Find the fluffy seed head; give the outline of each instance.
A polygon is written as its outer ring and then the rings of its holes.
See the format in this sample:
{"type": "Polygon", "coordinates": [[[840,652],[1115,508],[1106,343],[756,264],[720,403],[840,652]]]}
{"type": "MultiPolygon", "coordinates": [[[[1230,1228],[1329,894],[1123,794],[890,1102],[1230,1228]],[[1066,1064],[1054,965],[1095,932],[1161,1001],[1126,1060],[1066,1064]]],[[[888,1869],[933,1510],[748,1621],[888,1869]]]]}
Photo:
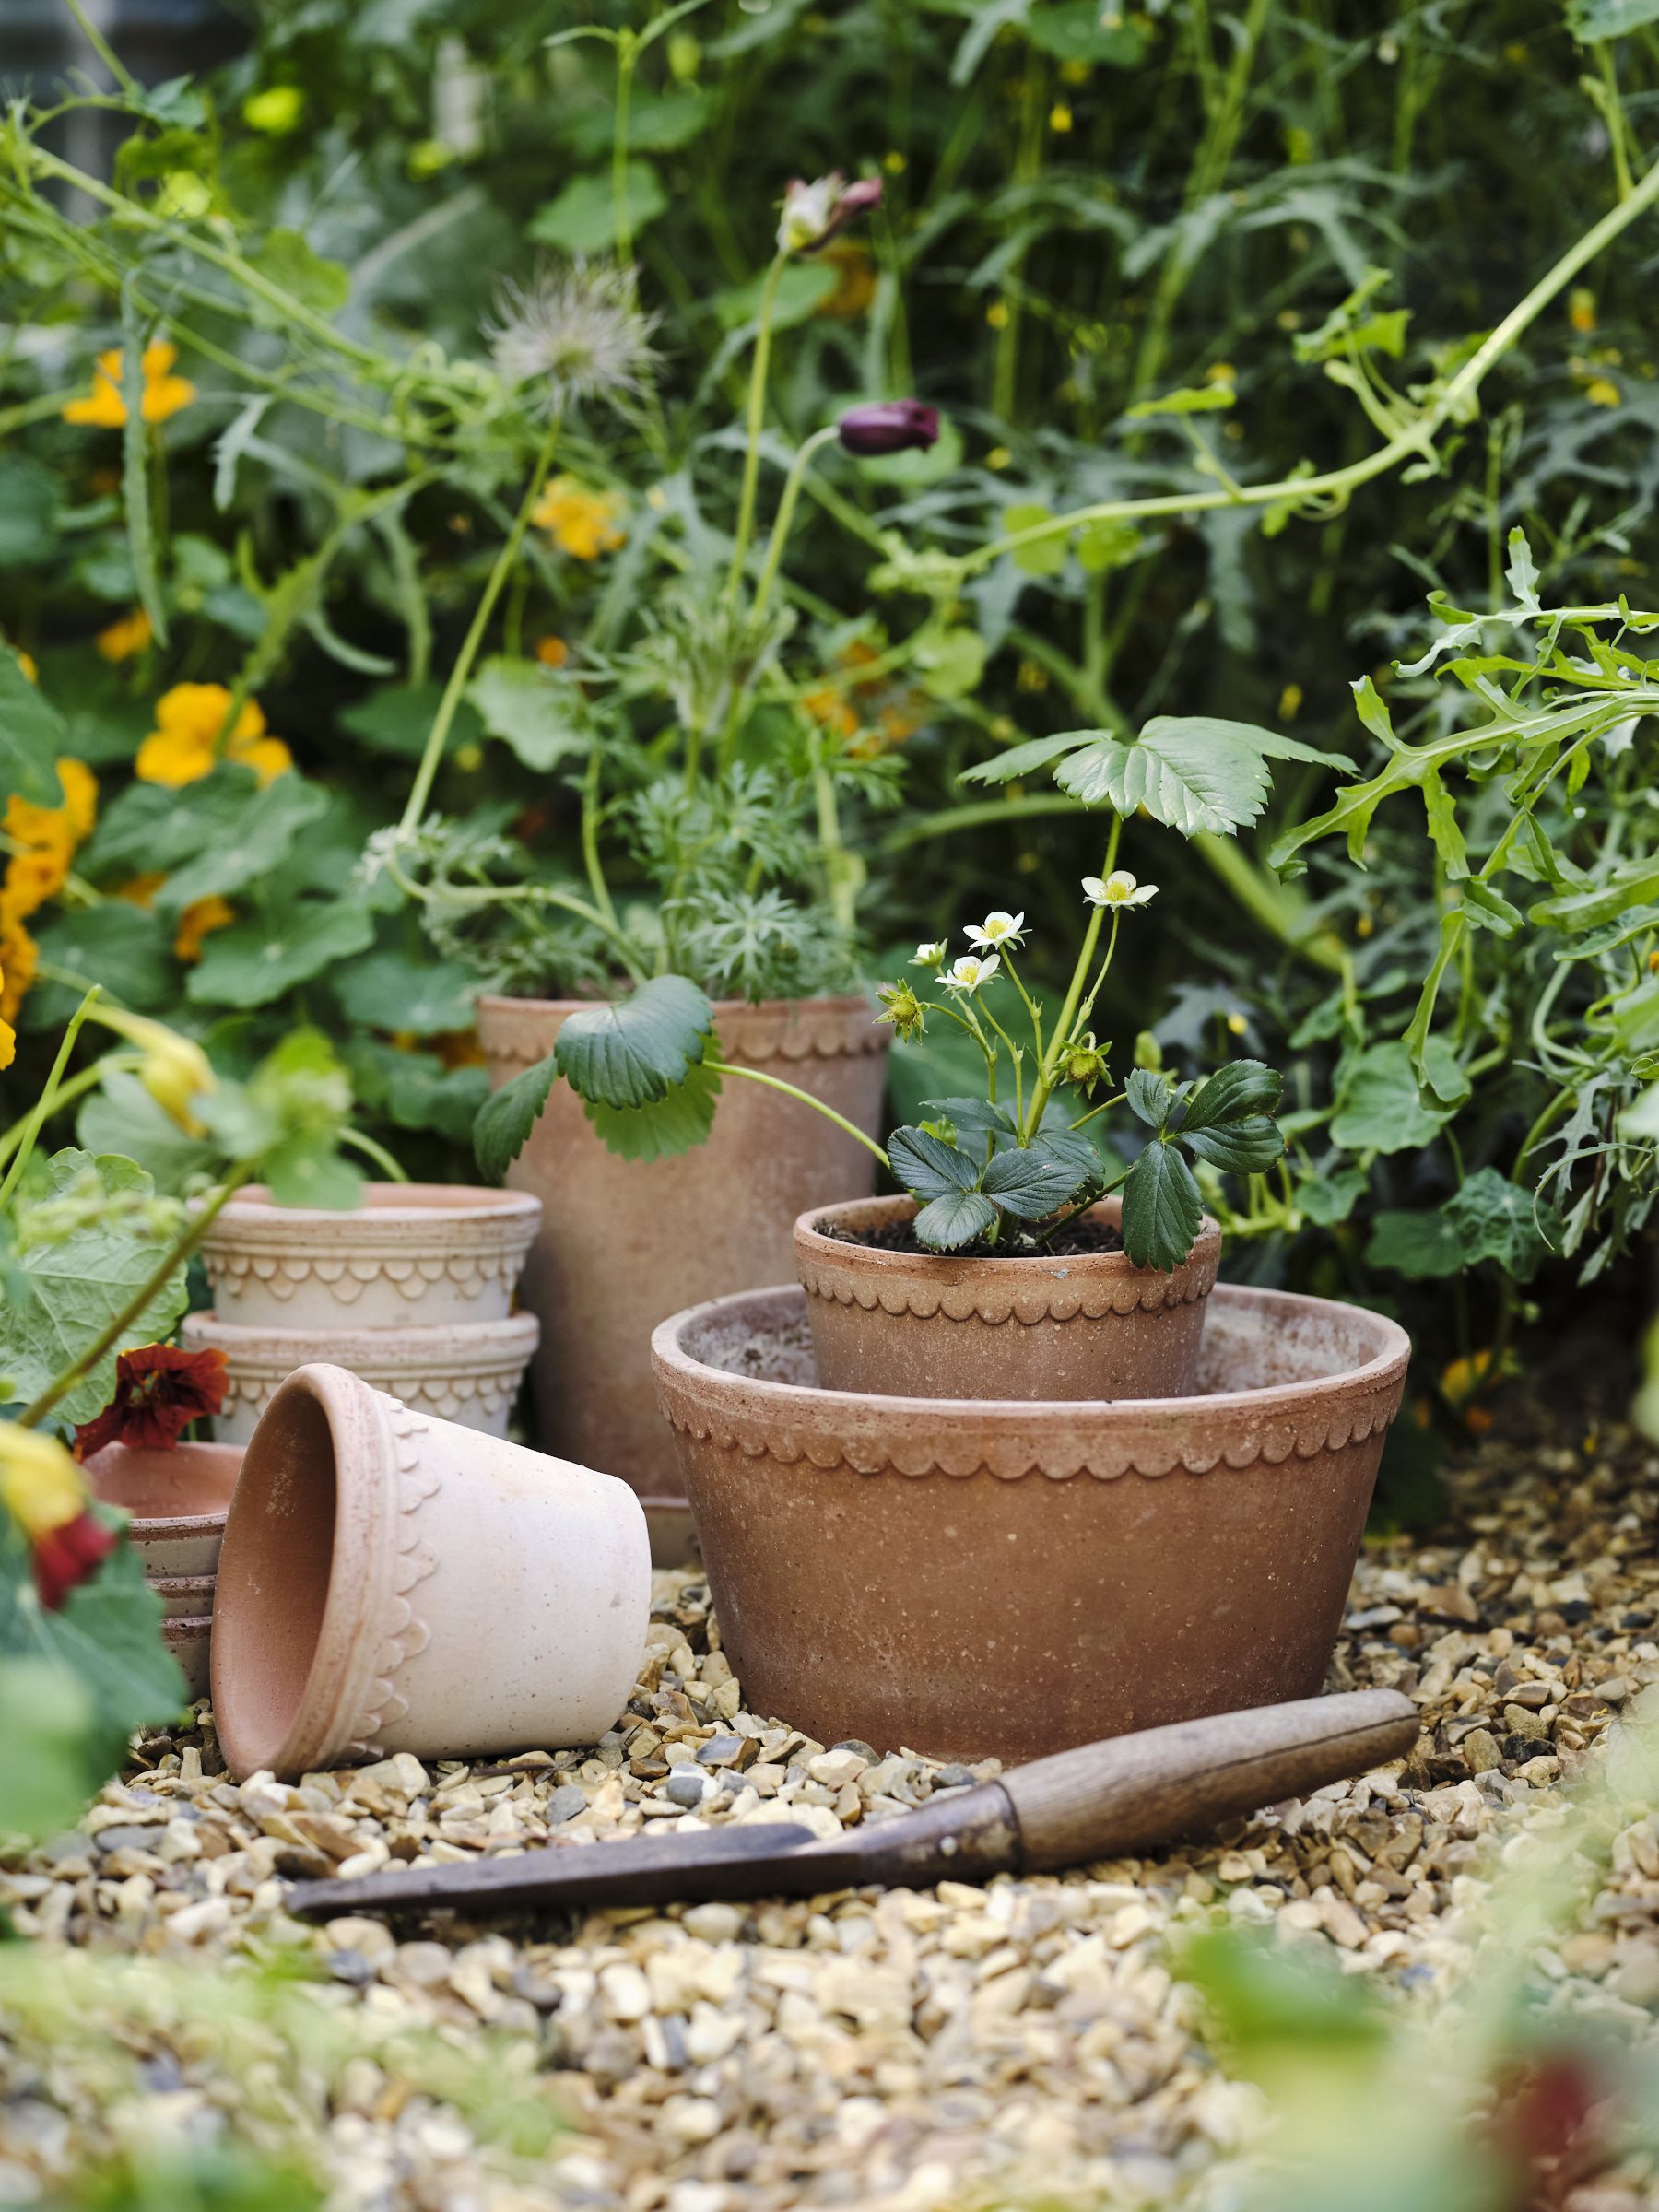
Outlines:
{"type": "Polygon", "coordinates": [[[484,327],[498,371],[512,388],[539,385],[538,402],[545,409],[565,409],[589,398],[636,393],[651,359],[650,336],[653,323],[638,308],[633,270],[608,265],[588,265],[579,260],[563,268],[545,265],[527,284],[505,281],[498,291],[495,314],[484,327]]]}

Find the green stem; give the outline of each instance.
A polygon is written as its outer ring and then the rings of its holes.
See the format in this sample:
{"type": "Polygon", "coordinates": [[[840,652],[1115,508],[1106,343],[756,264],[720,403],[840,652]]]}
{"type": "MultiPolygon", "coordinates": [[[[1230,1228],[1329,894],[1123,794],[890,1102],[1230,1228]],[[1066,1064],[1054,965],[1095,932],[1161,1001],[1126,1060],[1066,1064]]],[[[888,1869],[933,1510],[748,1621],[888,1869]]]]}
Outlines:
{"type": "Polygon", "coordinates": [[[617,915],[603,869],[598,843],[602,759],[600,747],[596,742],[592,748],[583,782],[581,825],[581,841],[585,870],[597,909],[614,930],[617,926],[617,915]]]}
{"type": "Polygon", "coordinates": [[[1628,197],[1583,235],[1502,319],[1411,426],[1366,457],[1335,470],[1228,490],[1197,489],[1136,500],[1108,500],[1079,508],[990,542],[963,559],[962,574],[970,576],[1005,556],[1052,539],[1095,522],[1186,514],[1229,507],[1254,507],[1342,496],[1408,459],[1437,460],[1430,442],[1440,428],[1469,408],[1484,378],[1564,287],[1659,197],[1659,161],[1655,161],[1628,197]]]}
{"type": "Polygon", "coordinates": [[[791,1097],[812,1108],[852,1136],[884,1166],[890,1168],[890,1162],[885,1150],[853,1123],[820,1099],[786,1081],[754,1069],[717,1061],[706,1061],[702,1064],[712,1073],[751,1080],[791,1097]]]}
{"type": "Polygon", "coordinates": [[[123,93],[131,99],[139,96],[140,88],[115,53],[101,31],[88,17],[80,0],[65,0],[65,4],[88,42],[108,69],[123,93]]]}
{"type": "Polygon", "coordinates": [[[802,444],[794,460],[782,491],[754,604],[754,617],[758,623],[769,602],[790,533],[806,472],[816,453],[839,438],[839,426],[830,425],[816,432],[802,444]]]}
{"type": "Polygon", "coordinates": [[[394,1155],[375,1139],[358,1130],[347,1128],[340,1132],[339,1143],[360,1152],[381,1168],[390,1182],[406,1184],[410,1179],[394,1155]]]}
{"type": "Polygon", "coordinates": [[[440,703],[399,827],[399,837],[410,835],[421,819],[453,723],[499,596],[516,560],[535,509],[550,471],[560,426],[560,417],[556,411],[547,423],[527,488],[509,533],[493,565],[440,703]]]}
{"type": "Polygon", "coordinates": [[[616,111],[612,152],[613,225],[618,265],[626,269],[631,262],[633,246],[627,170],[629,120],[632,81],[638,53],[637,35],[625,29],[618,35],[616,111]]]}
{"type": "Polygon", "coordinates": [[[789,257],[787,249],[780,249],[770,265],[762,288],[747,402],[746,429],[747,441],[737,521],[726,590],[728,598],[735,601],[742,577],[753,528],[758,482],[760,441],[764,421],[772,323],[779,284],[789,257]]]}
{"type": "Polygon", "coordinates": [[[11,1166],[0,1186],[0,1209],[4,1206],[17,1184],[31,1155],[41,1130],[56,1102],[62,1077],[81,1028],[103,994],[96,983],[88,990],[66,1026],[65,1034],[45,1084],[29,1117],[11,1166]]]}
{"type": "MultiPolygon", "coordinates": [[[[1040,1128],[1042,1115],[1053,1088],[1061,1052],[1072,1034],[1088,971],[1091,967],[1104,921],[1105,907],[1097,905],[1092,911],[1083,944],[1068,988],[1066,998],[1053,1031],[1033,1092],[1030,1112],[1031,1129],[1040,1128]]],[[[1109,879],[1114,869],[1123,825],[1122,817],[1113,815],[1101,872],[1102,879],[1109,879]]]]}
{"type": "Polygon", "coordinates": [[[90,1347],[82,1352],[18,1418],[20,1426],[35,1428],[86,1374],[92,1371],[165,1288],[175,1268],[194,1254],[224,1206],[240,1187],[253,1176],[257,1163],[252,1160],[242,1163],[194,1218],[153,1272],[90,1347]]]}

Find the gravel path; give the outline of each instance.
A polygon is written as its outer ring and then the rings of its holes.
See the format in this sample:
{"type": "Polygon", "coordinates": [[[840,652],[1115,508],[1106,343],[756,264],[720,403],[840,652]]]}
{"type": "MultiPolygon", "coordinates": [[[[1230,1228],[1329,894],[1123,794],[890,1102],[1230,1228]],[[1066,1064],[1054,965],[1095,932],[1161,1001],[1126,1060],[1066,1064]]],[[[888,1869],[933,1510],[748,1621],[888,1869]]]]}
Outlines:
{"type": "MultiPolygon", "coordinates": [[[[1455,1983],[1494,1837],[1560,1820],[1559,1785],[1596,1763],[1600,1739],[1659,1672],[1659,1456],[1620,1430],[1580,1439],[1487,1440],[1456,1478],[1454,1512],[1437,1542],[1367,1547],[1330,1686],[1396,1685],[1418,1700],[1424,1732],[1408,1762],[1277,1807],[1206,1844],[1046,1878],[786,1903],[610,1913],[504,1931],[435,1922],[403,1943],[365,1917],[306,1929],[282,1912],[285,1879],[507,1850],[546,1839],[789,1817],[819,1830],[887,1816],[992,1772],[820,1744],[745,1708],[700,1583],[659,1576],[649,1661],[621,1726],[593,1750],[428,1769],[408,1756],[284,1785],[224,1779],[205,1707],[191,1733],[152,1736],[74,1833],[0,1870],[0,1900],[27,1936],[0,1989],[0,2204],[35,2202],[90,2147],[210,2133],[230,2111],[258,2142],[298,2138],[331,2175],[331,2206],[469,2212],[571,2206],[639,2212],[748,2212],[806,2204],[922,2212],[950,2203],[1168,2202],[1248,2145],[1261,2120],[1256,2092],[1226,2077],[1197,2036],[1197,2006],[1166,1964],[1168,1936],[1217,1917],[1267,1924],[1434,2001],[1455,1983]],[[225,2025],[243,1977],[166,1973],[170,1961],[270,1959],[279,1945],[304,1949],[322,1981],[284,1999],[312,2009],[277,2033],[225,2025]],[[493,2093],[555,2106],[569,2127],[536,2159],[515,2154],[493,2093]],[[480,2022],[497,2033],[485,2084],[447,2084],[407,2031],[434,2029],[437,2053],[477,2053],[480,2022]],[[85,1976],[88,1950],[131,1978],[120,1994],[85,1976]],[[126,2022],[118,2043],[99,2041],[100,2009],[126,2022]],[[15,1980],[19,1956],[52,1971],[15,1980]]],[[[1659,1818],[1620,1835],[1607,1888],[1544,1969],[1630,2037],[1652,2035],[1659,2002],[1659,1818]]],[[[1632,2212],[1659,2200],[1630,2173],[1568,2199],[1575,2212],[1632,2212]]]]}

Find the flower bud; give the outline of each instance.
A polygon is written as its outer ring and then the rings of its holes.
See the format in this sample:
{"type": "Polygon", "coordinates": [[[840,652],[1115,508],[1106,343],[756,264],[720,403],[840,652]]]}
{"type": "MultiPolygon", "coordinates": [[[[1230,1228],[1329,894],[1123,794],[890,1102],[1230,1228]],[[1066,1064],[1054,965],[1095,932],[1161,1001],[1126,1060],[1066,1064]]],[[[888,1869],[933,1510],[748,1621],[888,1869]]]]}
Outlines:
{"type": "Polygon", "coordinates": [[[904,1041],[910,1041],[925,1031],[925,1009],[908,982],[900,981],[879,987],[877,994],[885,1010],[877,1019],[892,1025],[898,1037],[904,1041]]]}
{"type": "Polygon", "coordinates": [[[202,1046],[157,1020],[100,1003],[91,1017],[133,1044],[144,1056],[137,1074],[146,1089],[180,1126],[190,1134],[200,1134],[201,1124],[189,1110],[191,1100],[218,1088],[212,1067],[202,1046]]]}
{"type": "Polygon", "coordinates": [[[786,253],[811,253],[825,245],[853,216],[878,206],[883,195],[880,178],[860,180],[848,186],[841,172],[834,171],[811,182],[793,179],[786,189],[777,237],[778,248],[786,253]]]}
{"type": "Polygon", "coordinates": [[[878,456],[912,449],[928,450],[936,442],[939,433],[938,410],[913,398],[895,401],[865,403],[849,409],[840,417],[838,427],[840,441],[845,451],[863,456],[878,456]]]}

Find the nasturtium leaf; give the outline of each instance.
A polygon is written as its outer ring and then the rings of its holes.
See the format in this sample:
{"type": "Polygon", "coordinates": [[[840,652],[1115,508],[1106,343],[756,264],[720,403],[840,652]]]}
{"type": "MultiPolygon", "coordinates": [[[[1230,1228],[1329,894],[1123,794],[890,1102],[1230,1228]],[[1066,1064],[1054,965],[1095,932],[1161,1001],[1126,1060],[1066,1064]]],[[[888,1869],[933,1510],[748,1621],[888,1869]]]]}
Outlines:
{"type": "MultiPolygon", "coordinates": [[[[712,93],[688,87],[658,93],[635,85],[627,119],[628,151],[672,151],[693,141],[706,125],[712,102],[712,93]]],[[[607,159],[611,156],[616,123],[614,105],[607,103],[580,107],[559,124],[559,136],[579,161],[607,159]]]]}
{"type": "Polygon", "coordinates": [[[169,1195],[182,1195],[193,1180],[211,1172],[218,1157],[213,1147],[188,1133],[152,1096],[135,1073],[115,1068],[105,1076],[100,1088],[88,1095],[80,1107],[76,1124],[78,1143],[88,1152],[119,1154],[133,1159],[152,1177],[157,1191],[169,1195]]]}
{"type": "Polygon", "coordinates": [[[160,1009],[175,996],[177,971],[171,949],[172,932],[158,917],[124,901],[111,900],[100,905],[62,911],[40,933],[41,958],[73,982],[48,976],[38,982],[24,1003],[24,1018],[30,1030],[58,1028],[70,1018],[88,984],[100,983],[114,1002],[138,1011],[160,1009]]]}
{"type": "Polygon", "coordinates": [[[166,880],[155,895],[158,911],[172,914],[211,895],[236,897],[287,860],[301,832],[329,811],[329,794],[319,784],[309,782],[295,770],[275,778],[265,789],[248,793],[233,814],[222,822],[214,837],[166,880]]]}
{"type": "Polygon", "coordinates": [[[616,1109],[593,1100],[584,1101],[584,1112],[608,1150],[627,1159],[646,1160],[677,1157],[706,1140],[712,1126],[722,1079],[710,1065],[695,1065],[664,1099],[641,1107],[616,1109]]]}
{"type": "Polygon", "coordinates": [[[914,1127],[905,1126],[895,1131],[888,1142],[889,1164],[896,1179],[924,1204],[946,1195],[972,1190],[980,1181],[981,1165],[970,1153],[914,1127]]]}
{"type": "Polygon", "coordinates": [[[1659,0],[1567,0],[1567,28],[1575,40],[1586,45],[1618,37],[1659,20],[1659,0]]]}
{"type": "Polygon", "coordinates": [[[1034,6],[1019,25],[1031,43],[1064,64],[1104,64],[1129,68],[1141,61],[1148,48],[1144,17],[1130,20],[1124,13],[1102,7],[1100,0],[1050,0],[1050,4],[1034,6]]]}
{"type": "Polygon", "coordinates": [[[558,1072],[553,1053],[520,1073],[494,1093],[479,1110],[474,1126],[474,1152],[480,1171],[490,1182],[498,1182],[523,1149],[547,1101],[558,1072]]]}
{"type": "Polygon", "coordinates": [[[331,981],[347,1017],[366,1028],[424,1036],[471,1030],[479,985],[477,976],[456,961],[415,960],[397,950],[371,952],[342,969],[331,981]]]}
{"type": "Polygon", "coordinates": [[[38,462],[19,453],[0,456],[0,569],[24,568],[43,562],[55,547],[57,495],[53,477],[38,462]]]}
{"type": "Polygon", "coordinates": [[[984,1235],[996,1222],[996,1209],[989,1199],[973,1190],[950,1190],[922,1206],[912,1226],[918,1241],[930,1251],[954,1251],[984,1235]]]}
{"type": "Polygon", "coordinates": [[[77,865],[92,881],[117,884],[132,875],[156,870],[170,873],[231,832],[259,789],[254,772],[243,764],[221,762],[211,773],[190,785],[186,801],[173,788],[135,781],[102,807],[94,832],[77,858],[77,865]]]}
{"type": "Polygon", "coordinates": [[[1128,1104],[1135,1114],[1155,1130],[1161,1130],[1168,1124],[1177,1101],[1176,1093],[1161,1075],[1154,1071],[1137,1067],[1130,1071],[1125,1087],[1128,1104]]]}
{"type": "MultiPolygon", "coordinates": [[[[527,226],[530,239],[571,256],[598,256],[616,250],[616,220],[612,177],[607,168],[604,172],[575,177],[554,199],[541,206],[527,226]]],[[[668,209],[669,198],[653,166],[645,160],[629,159],[626,164],[624,193],[630,231],[636,240],[647,225],[668,209]]]]}
{"type": "Polygon", "coordinates": [[[92,1789],[120,1766],[133,1731],[174,1720],[188,1700],[183,1677],[161,1641],[162,1604],[146,1577],[142,1560],[124,1540],[55,1612],[41,1608],[30,1579],[26,1548],[8,1516],[0,1516],[0,1675],[9,1678],[16,1660],[28,1656],[64,1668],[77,1680],[91,1709],[91,1726],[81,1746],[92,1789]]]}
{"type": "Polygon", "coordinates": [[[955,700],[976,691],[982,677],[988,652],[985,641],[976,631],[959,625],[919,642],[912,660],[917,678],[931,698],[955,700]]]}
{"type": "Polygon", "coordinates": [[[1334,1226],[1349,1219],[1355,1206],[1367,1191],[1369,1179],[1359,1169],[1350,1168],[1334,1171],[1316,1172],[1304,1180],[1297,1188],[1296,1200],[1306,1219],[1319,1226],[1334,1226]]]}
{"type": "MultiPolygon", "coordinates": [[[[1065,569],[1068,556],[1067,537],[1063,531],[1015,548],[1010,555],[1015,566],[1025,573],[1038,577],[1057,575],[1065,569]]],[[[1001,517],[1004,533],[1012,536],[1052,521],[1053,516],[1049,507],[1038,502],[1022,502],[1006,507],[1001,517]]]]}
{"type": "Polygon", "coordinates": [[[1371,1046],[1350,1064],[1340,1086],[1331,1133],[1334,1142],[1346,1150],[1390,1153],[1420,1148],[1430,1142],[1451,1116],[1451,1108],[1437,1108],[1423,1098],[1407,1048],[1401,1040],[1371,1046]]]}
{"type": "Polygon", "coordinates": [[[372,1036],[360,1036],[347,1042],[343,1050],[354,1094],[359,1104],[385,1114],[400,1129],[434,1131],[458,1144],[466,1144],[489,1094],[486,1069],[475,1065],[447,1067],[430,1052],[406,1051],[372,1036]]]}
{"type": "Polygon", "coordinates": [[[1133,1265],[1172,1271],[1190,1253],[1203,1218],[1201,1196],[1192,1171],[1175,1145],[1154,1136],[1132,1163],[1124,1186],[1122,1229],[1124,1249],[1133,1265]]]}
{"type": "Polygon", "coordinates": [[[1279,1073],[1261,1062],[1248,1059],[1230,1062],[1208,1077],[1187,1100],[1181,1126],[1183,1135],[1271,1113],[1277,1105],[1283,1083],[1279,1073]]]}
{"type": "MultiPolygon", "coordinates": [[[[7,1833],[38,1839],[69,1828],[107,1774],[97,1755],[98,1721],[90,1691],[65,1664],[43,1655],[8,1652],[0,1665],[0,1818],[7,1833]]],[[[16,1571],[16,1561],[0,1559],[0,1573],[16,1571]]]]}
{"type": "Polygon", "coordinates": [[[1083,1179],[1073,1165],[1031,1148],[1013,1148],[995,1153],[980,1176],[980,1188],[1001,1209],[1025,1219],[1041,1220],[1070,1200],[1083,1179]]]}
{"type": "Polygon", "coordinates": [[[1464,1265],[1492,1259],[1517,1283],[1526,1283],[1547,1257],[1560,1250],[1563,1231],[1559,1213],[1533,1193],[1512,1182],[1496,1168],[1485,1168],[1470,1175],[1441,1209],[1445,1220],[1459,1242],[1464,1265]]]}
{"type": "Polygon", "coordinates": [[[61,806],[64,797],[55,768],[55,759],[65,748],[65,727],[62,716],[26,674],[15,651],[0,645],[0,801],[14,794],[27,801],[49,806],[61,806]]]}
{"type": "MultiPolygon", "coordinates": [[[[335,716],[339,726],[371,750],[417,760],[423,751],[442,697],[442,688],[434,682],[412,686],[397,685],[382,686],[335,716]]],[[[449,741],[452,752],[481,736],[482,725],[476,710],[464,698],[455,712],[449,741]]]]}
{"type": "Polygon", "coordinates": [[[1449,1038],[1437,1034],[1425,1039],[1421,1058],[1423,1084],[1438,1105],[1453,1111],[1465,1103],[1471,1095],[1471,1081],[1456,1056],[1455,1049],[1449,1038]]]}
{"type": "Polygon", "coordinates": [[[1076,549],[1079,563],[1086,573],[1100,573],[1125,565],[1137,553],[1143,541],[1135,524],[1123,519],[1105,519],[1085,524],[1077,533],[1076,549]]]}
{"type": "MultiPolygon", "coordinates": [[[[152,1179],[128,1159],[70,1148],[59,1151],[45,1165],[45,1187],[22,1211],[16,1255],[34,1294],[28,1303],[7,1301],[0,1310],[0,1377],[10,1385],[13,1401],[27,1405],[90,1348],[153,1275],[177,1233],[167,1210],[155,1205],[152,1179]],[[74,1196],[99,1201],[89,1220],[53,1203],[74,1196]],[[59,1230],[53,1217],[80,1224],[59,1230]]],[[[166,1337],[186,1308],[185,1268],[181,1264],[110,1349],[53,1409],[56,1418],[84,1423],[101,1410],[113,1394],[117,1353],[166,1337]]]]}
{"type": "Polygon", "coordinates": [[[638,1108],[663,1099],[702,1060],[712,1035],[712,1012],[706,995],[685,977],[670,973],[648,980],[628,998],[567,1018],[555,1048],[558,1070],[586,1100],[616,1108],[638,1108]]]}
{"type": "Polygon", "coordinates": [[[478,713],[488,733],[505,741],[524,765],[536,772],[547,772],[564,758],[587,752],[593,741],[584,702],[578,684],[530,659],[500,655],[485,661],[465,694],[478,713]]]}
{"type": "Polygon", "coordinates": [[[372,915],[355,899],[330,902],[306,900],[275,902],[207,937],[200,962],[190,971],[185,994],[194,1003],[245,1008],[268,1005],[293,988],[370,947],[375,935],[372,915]]]}
{"type": "Polygon", "coordinates": [[[1441,1211],[1418,1212],[1388,1210],[1376,1215],[1364,1256],[1367,1267],[1394,1270],[1414,1280],[1436,1279],[1459,1273],[1467,1262],[1463,1240],[1441,1211]]]}

